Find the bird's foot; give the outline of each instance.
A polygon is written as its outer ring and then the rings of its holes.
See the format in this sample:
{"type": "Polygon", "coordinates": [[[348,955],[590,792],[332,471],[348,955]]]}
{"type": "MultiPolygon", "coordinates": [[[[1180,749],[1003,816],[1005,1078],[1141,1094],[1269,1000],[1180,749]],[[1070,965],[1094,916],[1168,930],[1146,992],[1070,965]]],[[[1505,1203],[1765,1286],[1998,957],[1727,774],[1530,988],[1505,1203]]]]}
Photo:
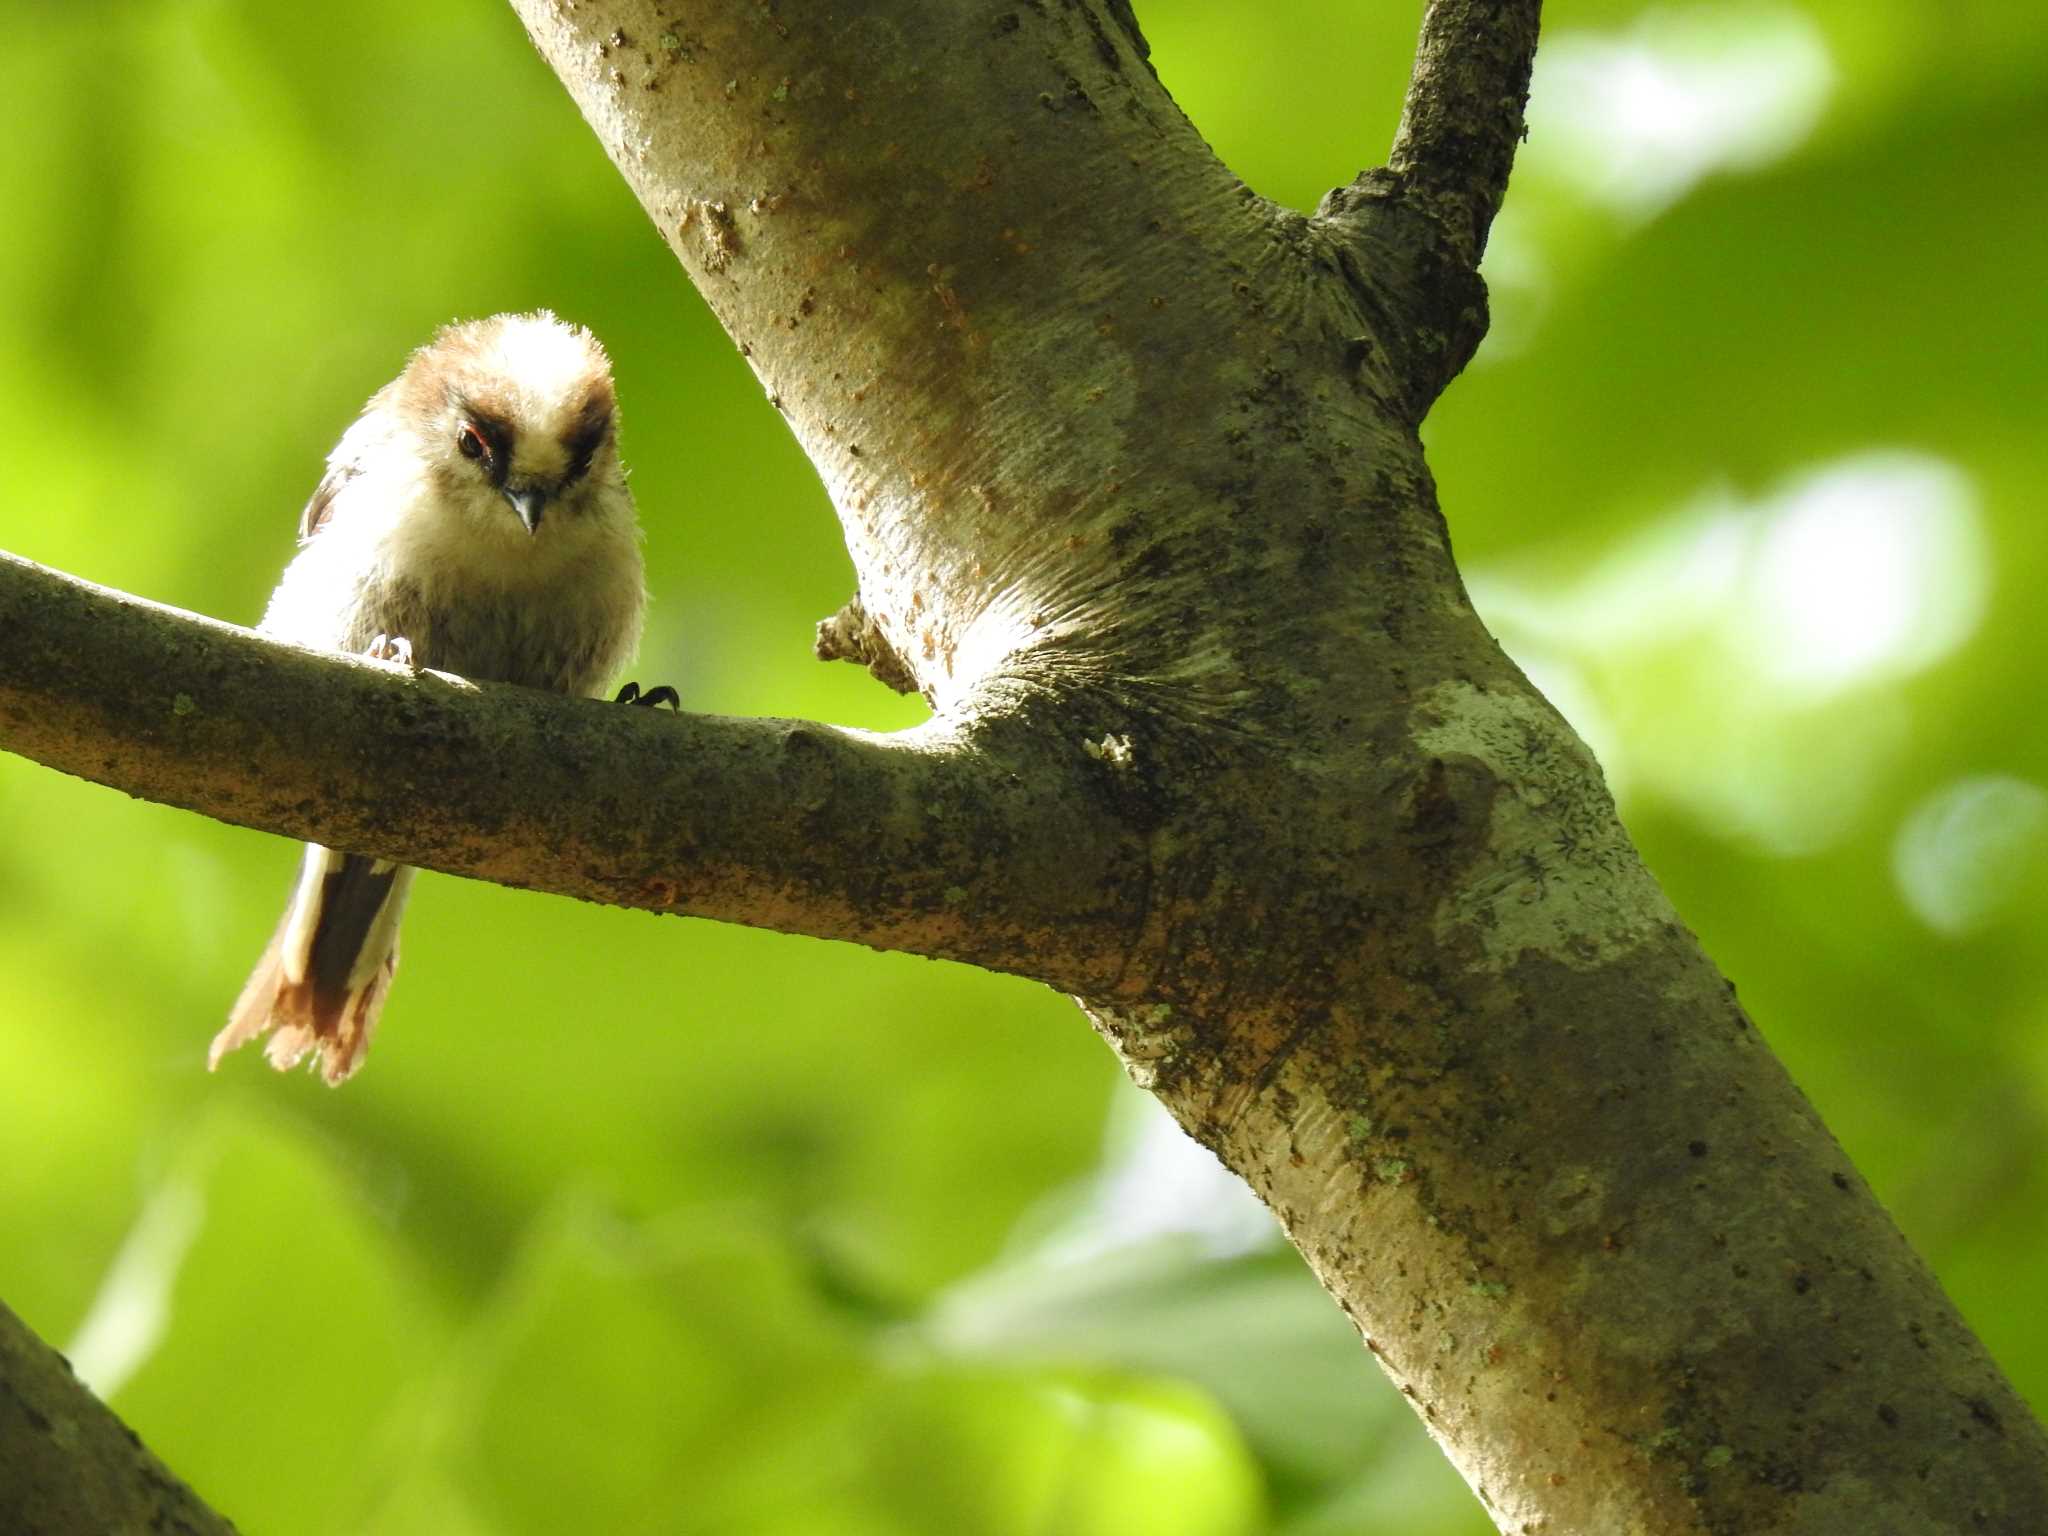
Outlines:
{"type": "Polygon", "coordinates": [[[395,662],[411,671],[420,670],[415,662],[411,641],[405,637],[378,633],[363,652],[370,659],[395,662]]]}
{"type": "Polygon", "coordinates": [[[643,692],[638,683],[629,681],[620,688],[614,702],[637,705],[651,708],[666,705],[673,711],[680,713],[680,699],[676,689],[668,685],[659,685],[643,692]]]}

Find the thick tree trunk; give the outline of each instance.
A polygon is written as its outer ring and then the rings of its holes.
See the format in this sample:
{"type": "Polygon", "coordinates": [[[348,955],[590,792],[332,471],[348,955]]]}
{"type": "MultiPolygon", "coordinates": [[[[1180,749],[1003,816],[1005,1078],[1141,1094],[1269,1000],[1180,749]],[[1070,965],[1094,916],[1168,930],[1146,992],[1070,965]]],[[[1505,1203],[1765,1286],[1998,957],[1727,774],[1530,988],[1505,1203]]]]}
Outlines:
{"type": "Polygon", "coordinates": [[[1465,601],[1414,427],[1484,329],[1475,267],[1522,122],[1535,4],[1434,4],[1394,157],[1306,219],[1257,199],[1216,160],[1166,95],[1117,9],[1086,0],[987,8],[902,0],[845,13],[514,0],[531,32],[822,471],[843,519],[876,657],[1023,774],[1059,776],[1145,832],[1149,874],[1111,985],[1079,989],[1136,1078],[1258,1190],[1505,1530],[2033,1530],[2048,1507],[2048,1452],[2039,1430],[1798,1093],[1639,862],[1586,749],[1496,647],[1465,601]]]}
{"type": "Polygon", "coordinates": [[[0,741],[75,772],[276,831],[525,884],[960,957],[1073,991],[1141,1082],[1259,1192],[1506,1532],[2033,1532],[2048,1504],[2048,1442],[1785,1075],[1637,858],[1587,750],[1497,648],[1465,600],[1415,428],[1485,329],[1476,265],[1521,127],[1536,0],[1432,4],[1395,153],[1308,218],[1262,202],[1217,162],[1153,76],[1128,10],[1108,0],[869,0],[857,6],[514,0],[516,10],[817,464],[841,514],[861,590],[820,643],[929,698],[938,722],[895,742],[793,723],[662,720],[292,656],[245,635],[144,613],[23,568],[0,571],[0,741]],[[509,770],[495,785],[466,785],[456,768],[483,731],[509,770]],[[78,683],[80,666],[134,667],[141,683],[116,698],[78,683]],[[249,775],[287,742],[295,767],[249,775]]]}

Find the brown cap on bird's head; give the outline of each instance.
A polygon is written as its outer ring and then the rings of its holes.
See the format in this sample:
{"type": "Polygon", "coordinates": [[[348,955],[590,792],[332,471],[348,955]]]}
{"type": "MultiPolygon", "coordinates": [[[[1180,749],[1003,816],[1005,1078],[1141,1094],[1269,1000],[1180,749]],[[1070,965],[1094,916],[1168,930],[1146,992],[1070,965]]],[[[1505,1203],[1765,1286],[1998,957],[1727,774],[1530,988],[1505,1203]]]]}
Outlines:
{"type": "MultiPolygon", "coordinates": [[[[576,500],[567,494],[581,485],[613,435],[616,411],[609,358],[589,330],[567,324],[545,309],[525,314],[503,314],[444,327],[429,344],[416,351],[394,387],[399,408],[424,444],[441,451],[431,457],[448,492],[473,482],[477,472],[511,504],[529,533],[537,530],[547,509],[558,504],[575,511],[576,500]]],[[[615,455],[604,462],[604,481],[618,475],[615,455]]]]}

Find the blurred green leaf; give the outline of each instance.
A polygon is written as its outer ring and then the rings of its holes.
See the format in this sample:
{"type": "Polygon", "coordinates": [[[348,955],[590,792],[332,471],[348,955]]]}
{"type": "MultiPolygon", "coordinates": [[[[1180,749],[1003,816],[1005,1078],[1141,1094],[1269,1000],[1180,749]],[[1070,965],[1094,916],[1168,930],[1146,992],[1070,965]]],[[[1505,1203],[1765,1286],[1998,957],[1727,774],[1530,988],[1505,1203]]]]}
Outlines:
{"type": "Polygon", "coordinates": [[[832,1466],[835,1428],[864,1367],[852,1338],[821,1313],[797,1269],[775,1243],[739,1220],[720,1220],[708,1212],[652,1228],[627,1226],[571,1199],[529,1241],[466,1349],[448,1424],[449,1453],[459,1458],[476,1501],[507,1531],[599,1530],[620,1533],[714,1528],[733,1513],[802,1498],[832,1466]]]}
{"type": "Polygon", "coordinates": [[[386,1224],[366,1201],[340,1149],[286,1118],[223,1106],[204,1115],[164,1169],[70,1349],[78,1369],[130,1422],[148,1425],[151,1446],[205,1497],[231,1489],[239,1522],[248,1528],[315,1532],[354,1530],[349,1514],[369,1488],[367,1469],[383,1418],[445,1338],[445,1326],[386,1224]]]}
{"type": "Polygon", "coordinates": [[[922,1373],[899,1379],[879,1393],[861,1486],[909,1532],[922,1536],[1127,1536],[1172,1532],[1200,1536],[1230,1536],[1259,1529],[1258,1475],[1223,1417],[1198,1393],[1161,1382],[954,1370],[922,1373]]]}

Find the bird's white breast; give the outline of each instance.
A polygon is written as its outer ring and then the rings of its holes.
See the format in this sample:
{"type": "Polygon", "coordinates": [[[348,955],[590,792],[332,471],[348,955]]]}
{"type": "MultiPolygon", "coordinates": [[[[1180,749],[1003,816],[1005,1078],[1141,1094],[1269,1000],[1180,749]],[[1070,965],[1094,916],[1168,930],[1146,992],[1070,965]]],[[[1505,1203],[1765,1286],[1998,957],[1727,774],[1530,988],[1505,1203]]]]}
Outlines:
{"type": "Polygon", "coordinates": [[[555,509],[531,535],[501,498],[484,486],[453,496],[440,489],[405,436],[372,411],[353,426],[333,455],[337,470],[350,471],[334,494],[326,519],[286,570],[266,613],[262,628],[282,638],[317,647],[360,652],[379,634],[411,640],[418,664],[474,676],[586,694],[601,688],[624,662],[637,637],[644,593],[637,527],[624,489],[608,488],[580,510],[555,509]]]}

